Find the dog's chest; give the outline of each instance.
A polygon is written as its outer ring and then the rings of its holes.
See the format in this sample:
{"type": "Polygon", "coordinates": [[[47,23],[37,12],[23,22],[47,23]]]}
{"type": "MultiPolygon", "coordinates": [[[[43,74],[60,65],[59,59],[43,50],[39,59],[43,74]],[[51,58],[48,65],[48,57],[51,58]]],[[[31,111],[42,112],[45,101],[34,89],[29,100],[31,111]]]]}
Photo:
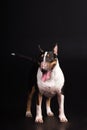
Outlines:
{"type": "Polygon", "coordinates": [[[58,64],[57,64],[55,68],[53,70],[51,74],[51,78],[48,80],[44,82],[41,80],[42,73],[39,67],[39,70],[38,68],[37,77],[37,83],[40,93],[48,97],[51,96],[55,95],[56,93],[60,92],[64,84],[64,76],[62,71],[58,64]]]}

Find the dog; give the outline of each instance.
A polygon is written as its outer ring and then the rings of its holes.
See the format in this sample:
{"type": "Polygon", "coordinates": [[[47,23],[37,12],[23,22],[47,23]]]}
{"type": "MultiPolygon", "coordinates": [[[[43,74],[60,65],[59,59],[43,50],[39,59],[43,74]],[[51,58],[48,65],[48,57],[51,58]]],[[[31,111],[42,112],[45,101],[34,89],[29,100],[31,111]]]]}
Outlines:
{"type": "MultiPolygon", "coordinates": [[[[65,79],[64,80],[64,75],[60,67],[58,59],[58,45],[56,44],[53,49],[52,51],[43,51],[40,47],[41,53],[39,60],[39,66],[37,72],[37,84],[38,92],[37,96],[36,113],[35,122],[38,123],[43,123],[43,119],[42,112],[41,108],[43,95],[47,97],[46,104],[46,108],[47,114],[48,116],[52,116],[54,115],[52,111],[50,106],[51,98],[55,95],[57,95],[58,99],[59,109],[59,118],[60,122],[68,122],[68,120],[65,115],[64,110],[64,96],[62,92],[62,89],[64,85],[65,79]]],[[[33,85],[31,93],[29,95],[27,105],[26,116],[28,117],[32,116],[31,111],[31,102],[32,96],[35,91],[35,87],[33,85]]]]}

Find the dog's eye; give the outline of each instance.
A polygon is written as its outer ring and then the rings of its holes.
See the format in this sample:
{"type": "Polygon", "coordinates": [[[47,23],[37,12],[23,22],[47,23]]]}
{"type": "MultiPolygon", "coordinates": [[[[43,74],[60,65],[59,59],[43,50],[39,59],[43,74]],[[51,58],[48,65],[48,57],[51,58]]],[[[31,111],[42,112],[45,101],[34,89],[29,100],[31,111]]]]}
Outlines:
{"type": "Polygon", "coordinates": [[[47,54],[47,58],[48,57],[51,55],[47,54]]]}
{"type": "Polygon", "coordinates": [[[54,58],[57,58],[57,56],[58,55],[54,54],[54,58]]]}
{"type": "Polygon", "coordinates": [[[45,56],[43,55],[42,53],[41,57],[45,56]]]}

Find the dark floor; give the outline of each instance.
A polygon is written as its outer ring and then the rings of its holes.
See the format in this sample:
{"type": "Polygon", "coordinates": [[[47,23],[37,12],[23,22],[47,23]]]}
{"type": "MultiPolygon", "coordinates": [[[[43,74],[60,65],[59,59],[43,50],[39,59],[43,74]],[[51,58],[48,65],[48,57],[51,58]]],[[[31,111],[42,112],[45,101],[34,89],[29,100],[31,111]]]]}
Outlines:
{"type": "MultiPolygon", "coordinates": [[[[87,61],[85,60],[81,60],[83,61],[71,61],[73,62],[67,61],[62,66],[66,78],[65,89],[65,111],[69,121],[68,123],[60,123],[56,114],[57,110],[56,102],[53,99],[53,105],[52,103],[53,109],[53,110],[55,113],[55,117],[47,117],[45,114],[44,119],[44,123],[42,124],[36,124],[34,121],[34,117],[32,118],[27,118],[25,117],[26,103],[27,92],[27,88],[25,84],[25,79],[23,70],[24,66],[23,65],[21,69],[19,65],[19,67],[13,66],[10,63],[5,67],[3,67],[4,72],[2,76],[3,78],[2,82],[3,84],[1,93],[2,97],[1,107],[2,110],[0,116],[1,120],[0,124],[1,123],[0,127],[2,127],[0,130],[87,130],[87,90],[86,92],[87,84],[87,61]]],[[[34,113],[35,111],[35,102],[34,104],[33,111],[34,113]]]]}
{"type": "Polygon", "coordinates": [[[13,119],[9,118],[11,119],[6,118],[2,118],[2,124],[1,122],[2,130],[87,130],[87,116],[81,116],[75,115],[70,118],[68,123],[60,123],[57,117],[45,117],[44,119],[44,123],[42,124],[37,124],[34,122],[34,118],[32,118],[18,117],[13,119]]]}

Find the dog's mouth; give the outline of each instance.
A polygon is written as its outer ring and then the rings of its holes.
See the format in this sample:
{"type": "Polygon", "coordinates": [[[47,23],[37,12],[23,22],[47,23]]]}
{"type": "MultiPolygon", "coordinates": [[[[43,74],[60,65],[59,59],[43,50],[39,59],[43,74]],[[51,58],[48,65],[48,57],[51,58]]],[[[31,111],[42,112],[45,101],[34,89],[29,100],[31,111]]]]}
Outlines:
{"type": "Polygon", "coordinates": [[[42,80],[44,82],[50,79],[51,77],[51,70],[47,70],[41,69],[42,73],[41,81],[42,80]]]}

